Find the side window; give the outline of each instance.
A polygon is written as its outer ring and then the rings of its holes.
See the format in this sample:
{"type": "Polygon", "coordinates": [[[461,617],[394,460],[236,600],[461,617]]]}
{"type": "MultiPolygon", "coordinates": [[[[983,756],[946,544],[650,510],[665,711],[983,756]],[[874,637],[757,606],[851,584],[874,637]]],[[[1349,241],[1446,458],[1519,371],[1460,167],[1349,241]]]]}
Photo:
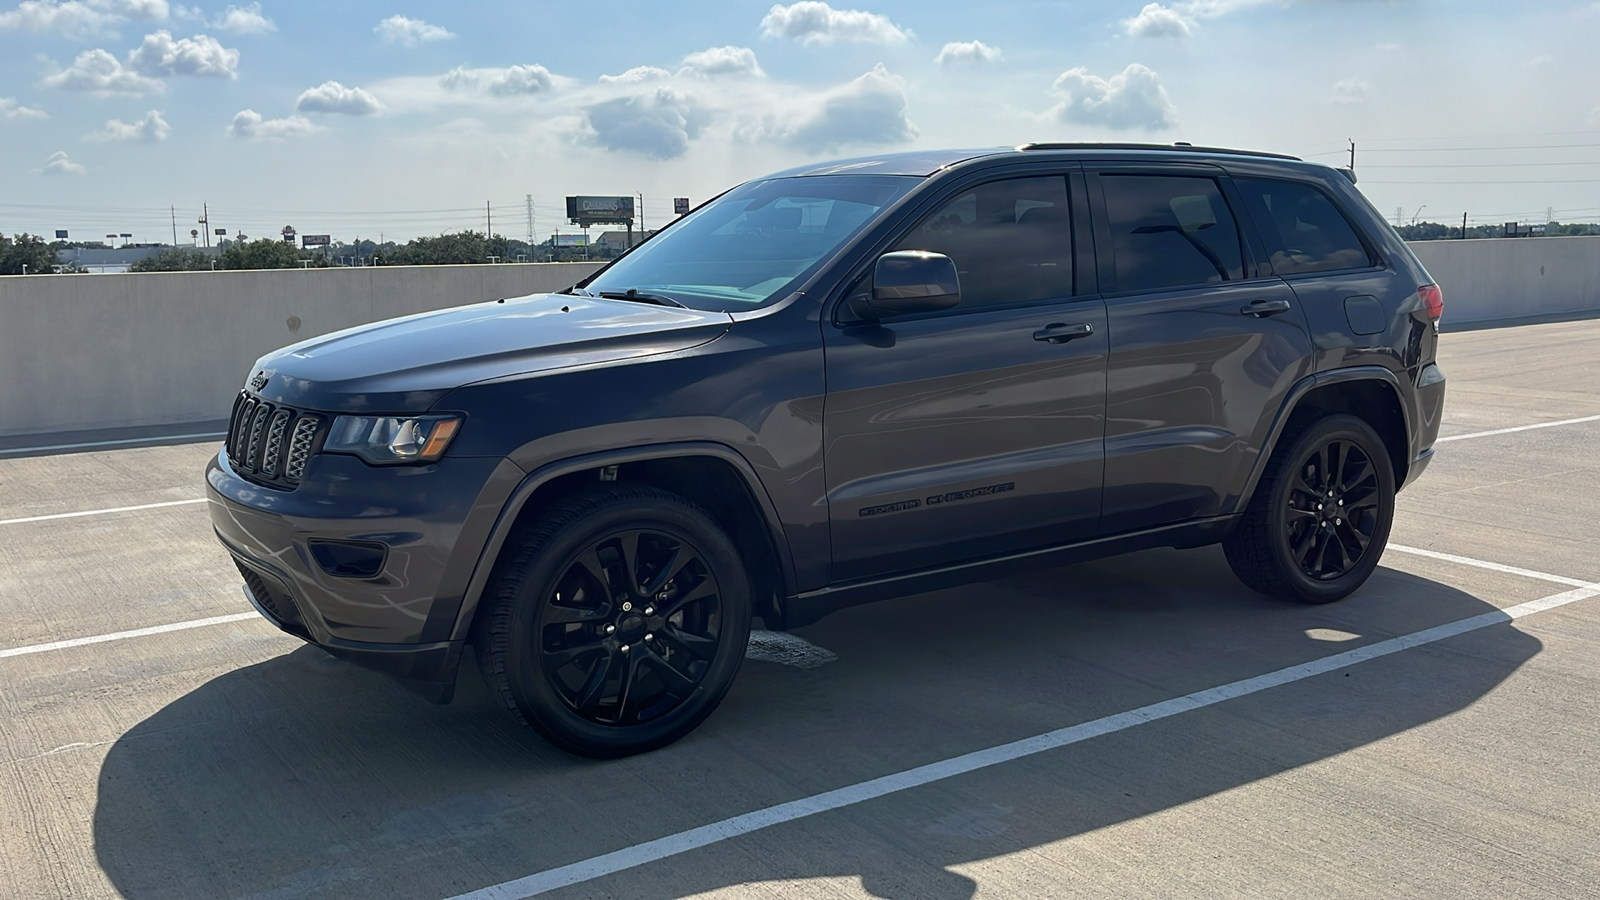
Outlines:
{"type": "Polygon", "coordinates": [[[1027,302],[1068,297],[1072,292],[1072,251],[1069,210],[1065,176],[1010,179],[981,185],[946,202],[893,247],[897,250],[925,250],[947,255],[954,261],[960,278],[962,308],[1027,302]]]}
{"type": "Polygon", "coordinates": [[[1214,180],[1205,177],[1124,175],[1101,175],[1116,270],[1116,291],[1150,290],[1235,280],[1244,277],[1238,227],[1214,180]]]}
{"type": "Polygon", "coordinates": [[[1366,267],[1372,265],[1372,261],[1352,226],[1324,193],[1311,185],[1270,179],[1242,178],[1235,181],[1251,208],[1266,245],[1272,267],[1280,275],[1366,267]]]}

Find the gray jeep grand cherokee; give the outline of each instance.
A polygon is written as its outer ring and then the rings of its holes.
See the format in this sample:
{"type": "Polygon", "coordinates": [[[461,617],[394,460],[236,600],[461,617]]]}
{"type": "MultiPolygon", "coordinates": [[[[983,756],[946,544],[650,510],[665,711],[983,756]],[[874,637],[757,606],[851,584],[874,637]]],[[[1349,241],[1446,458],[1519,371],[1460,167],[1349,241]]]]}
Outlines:
{"type": "Polygon", "coordinates": [[[753,617],[782,630],[852,604],[1150,547],[1219,543],[1246,586],[1291,600],[1322,604],[1355,591],[1376,568],[1390,530],[1395,493],[1427,466],[1439,424],[1445,380],[1434,363],[1442,295],[1412,253],[1354,188],[1351,173],[1272,154],[1177,146],[1034,143],[1010,150],[905,153],[804,167],[734,187],[571,289],[397,319],[306,341],[258,360],[237,400],[227,444],[206,471],[214,525],[264,617],[334,654],[388,671],[440,703],[451,699],[463,650],[471,644],[488,683],[512,712],[567,751],[603,758],[658,748],[697,727],[723,698],[742,661],[753,617]]]}

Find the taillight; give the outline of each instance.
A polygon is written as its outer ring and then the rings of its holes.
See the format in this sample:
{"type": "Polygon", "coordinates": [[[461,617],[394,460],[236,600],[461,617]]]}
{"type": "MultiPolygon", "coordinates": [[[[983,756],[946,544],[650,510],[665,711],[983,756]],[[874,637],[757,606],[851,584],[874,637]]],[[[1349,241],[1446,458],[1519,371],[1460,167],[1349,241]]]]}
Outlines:
{"type": "Polygon", "coordinates": [[[1442,290],[1437,284],[1428,284],[1418,287],[1418,293],[1425,307],[1428,318],[1436,321],[1441,318],[1444,304],[1442,290]]]}

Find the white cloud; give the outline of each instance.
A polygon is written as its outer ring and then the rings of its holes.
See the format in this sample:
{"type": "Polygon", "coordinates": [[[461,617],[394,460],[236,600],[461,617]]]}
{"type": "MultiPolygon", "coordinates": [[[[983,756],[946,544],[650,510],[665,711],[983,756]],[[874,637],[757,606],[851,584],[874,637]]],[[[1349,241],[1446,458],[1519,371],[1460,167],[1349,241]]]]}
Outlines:
{"type": "Polygon", "coordinates": [[[1158,129],[1175,125],[1175,110],[1156,73],[1143,65],[1134,62],[1108,80],[1091,74],[1081,66],[1062,73],[1053,84],[1052,91],[1061,96],[1061,102],[1048,114],[1066,123],[1099,125],[1115,129],[1145,128],[1158,129]]]}
{"type": "Polygon", "coordinates": [[[1003,57],[999,48],[988,45],[978,40],[964,42],[950,42],[945,44],[935,59],[935,63],[941,66],[959,62],[987,63],[1000,61],[1003,57]]]}
{"type": "Polygon", "coordinates": [[[377,112],[383,107],[372,94],[360,87],[347,87],[337,81],[327,81],[321,85],[302,92],[296,101],[296,112],[305,112],[339,114],[356,116],[369,115],[377,112]]]}
{"type": "Polygon", "coordinates": [[[141,119],[132,123],[126,123],[116,119],[108,120],[102,130],[86,136],[85,140],[108,142],[129,142],[150,143],[164,141],[170,136],[171,129],[158,110],[151,110],[141,119]]]}
{"type": "Polygon", "coordinates": [[[1127,34],[1134,37],[1188,37],[1196,27],[1193,20],[1174,9],[1153,1],[1145,5],[1137,15],[1122,21],[1127,34]]]}
{"type": "Polygon", "coordinates": [[[40,172],[46,175],[75,175],[80,176],[86,174],[86,169],[81,165],[72,162],[64,151],[57,151],[48,157],[40,172]]]}
{"type": "Polygon", "coordinates": [[[276,30],[275,24],[263,14],[261,4],[256,2],[243,7],[230,6],[220,15],[213,20],[213,27],[225,32],[237,35],[268,33],[276,30]]]}
{"type": "Polygon", "coordinates": [[[282,140],[308,134],[318,129],[309,119],[298,115],[280,119],[266,119],[250,108],[238,112],[226,130],[234,137],[257,140],[282,140]]]}
{"type": "Polygon", "coordinates": [[[583,110],[584,124],[583,136],[587,141],[614,151],[632,151],[657,159],[672,159],[683,155],[688,149],[689,142],[697,137],[707,117],[698,100],[691,95],[665,86],[650,92],[591,104],[583,110]]]}
{"type": "Polygon", "coordinates": [[[119,24],[128,20],[159,21],[169,17],[168,0],[39,0],[24,0],[14,9],[0,12],[0,30],[20,30],[34,32],[54,32],[70,38],[84,38],[110,33],[119,24]]]}
{"type": "Polygon", "coordinates": [[[39,82],[43,87],[62,90],[102,93],[152,94],[164,91],[164,85],[159,79],[149,78],[130,68],[125,67],[107,50],[95,49],[80,53],[69,68],[46,76],[39,82]]]}
{"type": "Polygon", "coordinates": [[[146,36],[142,44],[129,54],[129,66],[143,75],[157,77],[176,75],[189,75],[205,77],[235,78],[240,56],[239,50],[224,47],[217,39],[201,34],[194,37],[174,40],[171,34],[163,29],[146,36]]]}
{"type": "Polygon", "coordinates": [[[770,38],[786,38],[800,41],[805,44],[829,44],[839,41],[892,44],[905,42],[913,36],[911,32],[896,25],[885,16],[860,10],[837,10],[819,0],[800,0],[787,6],[773,5],[760,23],[763,36],[770,38]]]}
{"type": "Polygon", "coordinates": [[[402,15],[393,15],[381,21],[374,30],[385,42],[399,44],[406,47],[415,47],[422,43],[450,39],[456,36],[443,27],[431,24],[419,19],[412,19],[402,15]]]}
{"type": "Polygon", "coordinates": [[[618,75],[601,75],[598,80],[603,84],[641,84],[647,82],[666,80],[672,78],[672,73],[665,69],[652,66],[639,66],[627,70],[618,75]]]}
{"type": "Polygon", "coordinates": [[[1365,104],[1370,86],[1366,81],[1351,78],[1337,82],[1333,86],[1333,93],[1330,99],[1335,104],[1356,106],[1365,104]]]}
{"type": "Polygon", "coordinates": [[[765,74],[758,64],[754,51],[748,48],[733,46],[722,46],[692,53],[685,57],[677,74],[686,77],[711,78],[730,76],[753,78],[766,78],[765,74]]]}
{"type": "Polygon", "coordinates": [[[502,69],[469,69],[459,66],[439,78],[439,84],[447,89],[454,91],[468,90],[483,91],[495,96],[516,96],[533,94],[550,91],[553,85],[551,73],[542,65],[533,64],[529,65],[516,65],[502,69]]]}
{"type": "Polygon", "coordinates": [[[22,106],[14,98],[0,97],[0,121],[8,121],[49,118],[47,114],[39,109],[22,106]]]}
{"type": "Polygon", "coordinates": [[[769,120],[748,136],[775,140],[813,154],[833,151],[849,145],[879,146],[905,143],[915,138],[919,131],[907,116],[907,103],[903,79],[889,73],[880,63],[866,74],[809,102],[797,115],[785,115],[781,121],[769,120]]]}

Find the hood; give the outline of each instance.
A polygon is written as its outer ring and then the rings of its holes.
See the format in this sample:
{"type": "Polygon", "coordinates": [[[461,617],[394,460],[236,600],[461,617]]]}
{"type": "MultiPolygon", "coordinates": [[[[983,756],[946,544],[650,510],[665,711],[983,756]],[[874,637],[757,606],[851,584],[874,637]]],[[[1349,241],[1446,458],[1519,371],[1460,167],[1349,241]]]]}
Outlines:
{"type": "Polygon", "coordinates": [[[423,412],[451,389],[477,381],[684,350],[711,341],[727,331],[732,321],[729,314],[571,295],[541,294],[402,317],[336,332],[283,348],[256,361],[246,384],[270,402],[330,412],[423,412]]]}

